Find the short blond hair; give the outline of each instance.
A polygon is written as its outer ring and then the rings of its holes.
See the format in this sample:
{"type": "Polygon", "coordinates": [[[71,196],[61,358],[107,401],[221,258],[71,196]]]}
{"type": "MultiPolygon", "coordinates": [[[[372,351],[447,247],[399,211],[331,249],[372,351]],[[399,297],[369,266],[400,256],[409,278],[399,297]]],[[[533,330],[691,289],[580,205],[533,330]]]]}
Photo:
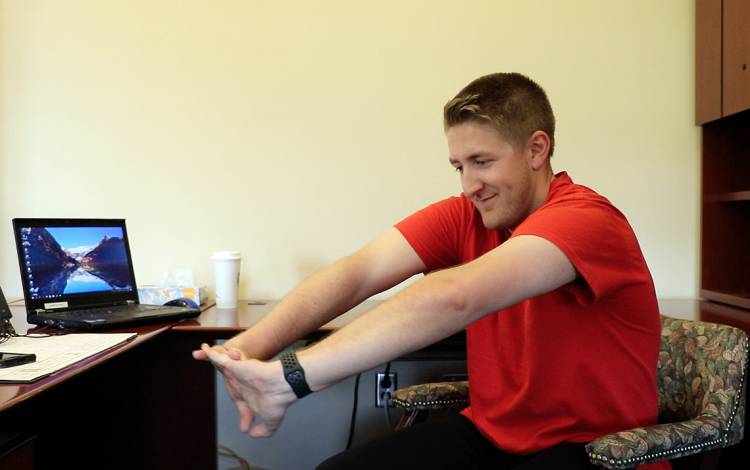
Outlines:
{"type": "Polygon", "coordinates": [[[544,90],[536,83],[524,75],[517,73],[495,73],[478,78],[469,84],[444,106],[444,126],[446,130],[451,127],[465,122],[472,121],[491,125],[517,149],[523,148],[531,134],[539,130],[546,132],[550,139],[549,157],[553,155],[554,145],[555,118],[551,106],[544,90]]]}

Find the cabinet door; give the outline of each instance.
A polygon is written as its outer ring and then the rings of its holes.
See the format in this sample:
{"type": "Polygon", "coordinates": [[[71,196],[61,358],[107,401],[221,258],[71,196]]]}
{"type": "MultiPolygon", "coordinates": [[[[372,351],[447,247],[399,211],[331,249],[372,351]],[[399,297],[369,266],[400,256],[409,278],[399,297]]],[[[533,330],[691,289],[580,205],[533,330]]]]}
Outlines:
{"type": "Polygon", "coordinates": [[[721,73],[722,73],[721,54],[722,28],[722,5],[721,0],[696,0],[696,42],[695,46],[696,56],[696,124],[701,125],[707,122],[715,120],[722,116],[721,73]]]}
{"type": "Polygon", "coordinates": [[[750,0],[723,0],[723,53],[723,115],[727,116],[750,108],[750,0]]]}

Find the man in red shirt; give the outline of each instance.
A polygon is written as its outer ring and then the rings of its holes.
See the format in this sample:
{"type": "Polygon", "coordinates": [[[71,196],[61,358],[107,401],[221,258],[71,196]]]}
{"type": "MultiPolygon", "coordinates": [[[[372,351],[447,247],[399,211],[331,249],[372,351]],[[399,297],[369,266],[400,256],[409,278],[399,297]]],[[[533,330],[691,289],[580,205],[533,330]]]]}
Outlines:
{"type": "MultiPolygon", "coordinates": [[[[444,119],[450,162],[460,174],[463,194],[436,203],[410,216],[354,254],[340,260],[303,282],[259,323],[221,346],[203,346],[193,356],[213,362],[224,375],[227,388],[240,413],[240,428],[252,436],[270,436],[279,425],[288,407],[302,396],[466,329],[471,407],[444,421],[426,423],[361,446],[327,460],[319,469],[380,468],[382,455],[389,455],[389,468],[476,468],[530,469],[535,468],[590,468],[582,445],[604,434],[655,423],[657,415],[656,369],[660,324],[653,283],[637,241],[626,219],[607,199],[573,181],[565,172],[554,174],[549,161],[554,149],[554,115],[543,89],[521,74],[494,74],[476,79],[445,105],[444,119]],[[270,360],[281,349],[373,295],[423,271],[429,274],[314,346],[270,360]]],[[[650,468],[670,468],[666,462],[650,468]]]]}

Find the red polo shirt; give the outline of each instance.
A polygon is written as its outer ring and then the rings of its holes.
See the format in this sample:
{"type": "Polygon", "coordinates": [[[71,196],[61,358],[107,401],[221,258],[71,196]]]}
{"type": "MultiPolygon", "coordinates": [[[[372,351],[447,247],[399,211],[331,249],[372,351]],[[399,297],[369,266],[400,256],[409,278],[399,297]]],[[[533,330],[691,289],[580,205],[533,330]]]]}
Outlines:
{"type": "MultiPolygon", "coordinates": [[[[605,198],[585,187],[575,184],[564,171],[553,180],[545,203],[513,230],[512,236],[535,235],[554,243],[568,258],[580,275],[577,280],[552,292],[526,300],[478,320],[467,328],[467,362],[470,386],[470,407],[463,411],[484,435],[499,448],[512,453],[531,453],[565,442],[587,442],[605,434],[656,423],[658,408],[656,372],[660,330],[660,320],[652,279],[633,231],[624,216],[605,198]]],[[[469,199],[462,195],[443,200],[416,213],[396,225],[431,271],[469,262],[507,241],[509,232],[485,229],[480,215],[469,199]]],[[[670,469],[668,461],[647,467],[670,469]]]]}

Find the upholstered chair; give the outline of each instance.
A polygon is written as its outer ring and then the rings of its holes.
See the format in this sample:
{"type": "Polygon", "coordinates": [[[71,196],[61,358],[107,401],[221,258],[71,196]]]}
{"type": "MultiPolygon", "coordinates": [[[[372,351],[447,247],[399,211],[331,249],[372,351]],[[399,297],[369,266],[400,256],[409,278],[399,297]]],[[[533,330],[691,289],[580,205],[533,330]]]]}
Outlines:
{"type": "MultiPolygon", "coordinates": [[[[718,460],[718,450],[736,444],[743,438],[744,426],[748,352],[748,337],[741,329],[714,323],[675,319],[662,316],[661,342],[656,379],[659,393],[659,421],[656,425],[625,430],[603,436],[585,445],[589,458],[594,465],[610,469],[634,468],[643,464],[666,459],[672,460],[701,453],[704,458],[699,464],[702,469],[714,468],[718,460]]],[[[424,414],[430,410],[467,407],[468,403],[468,382],[443,382],[417,385],[397,390],[393,397],[394,405],[405,410],[398,427],[405,427],[424,418],[424,414]]]]}

